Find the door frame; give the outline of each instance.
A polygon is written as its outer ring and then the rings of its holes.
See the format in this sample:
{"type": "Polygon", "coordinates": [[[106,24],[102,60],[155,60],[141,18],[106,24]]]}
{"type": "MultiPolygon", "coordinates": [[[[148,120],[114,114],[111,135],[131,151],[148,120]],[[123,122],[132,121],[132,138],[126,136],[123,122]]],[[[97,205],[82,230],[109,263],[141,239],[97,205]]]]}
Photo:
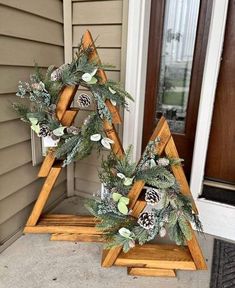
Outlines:
{"type": "MultiPolygon", "coordinates": [[[[213,4],[210,28],[203,78],[199,108],[193,156],[190,187],[200,213],[200,218],[206,233],[230,239],[235,241],[235,207],[228,205],[200,198],[204,177],[204,172],[213,111],[214,100],[221,58],[226,21],[228,2],[230,0],[214,0],[213,4]]],[[[142,134],[143,126],[145,83],[147,63],[148,39],[151,0],[129,0],[128,25],[127,48],[126,75],[126,83],[125,88],[134,96],[135,102],[129,104],[130,112],[124,111],[124,129],[123,138],[124,148],[130,144],[134,144],[134,159],[138,160],[141,154],[142,134]]]]}

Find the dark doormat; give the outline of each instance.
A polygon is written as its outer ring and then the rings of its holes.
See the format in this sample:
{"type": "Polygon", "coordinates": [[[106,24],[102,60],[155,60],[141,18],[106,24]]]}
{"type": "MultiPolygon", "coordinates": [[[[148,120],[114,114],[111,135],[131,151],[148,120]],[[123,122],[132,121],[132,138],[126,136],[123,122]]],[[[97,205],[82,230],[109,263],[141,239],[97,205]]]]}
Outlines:
{"type": "Polygon", "coordinates": [[[212,266],[211,277],[210,288],[235,288],[235,244],[216,239],[214,240],[213,261],[212,266]]]}

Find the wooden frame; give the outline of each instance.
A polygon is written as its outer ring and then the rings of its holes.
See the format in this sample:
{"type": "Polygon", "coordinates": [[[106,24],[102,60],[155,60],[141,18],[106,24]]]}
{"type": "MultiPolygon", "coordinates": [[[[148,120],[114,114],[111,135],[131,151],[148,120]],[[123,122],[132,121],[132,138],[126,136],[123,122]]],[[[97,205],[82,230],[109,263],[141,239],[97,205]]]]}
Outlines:
{"type": "MultiPolygon", "coordinates": [[[[184,169],[188,179],[190,179],[190,175],[193,151],[196,129],[198,112],[203,75],[209,31],[211,15],[213,0],[201,0],[200,3],[198,19],[197,31],[194,50],[192,72],[190,82],[190,89],[188,99],[185,129],[184,133],[174,133],[175,142],[180,151],[181,157],[185,159],[184,169]]],[[[159,87],[159,82],[161,64],[162,42],[163,37],[164,19],[166,0],[161,0],[157,1],[151,1],[151,11],[149,37],[148,58],[145,97],[142,148],[144,148],[156,124],[156,119],[157,98],[159,87]]]]}
{"type": "MultiPolygon", "coordinates": [[[[113,265],[132,267],[127,271],[132,275],[154,275],[154,269],[157,269],[155,274],[172,276],[174,275],[174,269],[195,270],[202,270],[207,268],[201,249],[193,230],[191,240],[187,242],[187,247],[183,247],[175,245],[168,245],[146,244],[142,246],[136,246],[127,253],[122,252],[122,246],[103,251],[102,264],[103,267],[109,267],[113,265]],[[135,269],[140,267],[143,269],[135,269]],[[160,271],[159,269],[164,269],[160,271]]],[[[163,116],[159,122],[153,134],[150,139],[152,141],[159,137],[161,142],[156,147],[156,154],[159,155],[163,154],[171,158],[178,158],[179,156],[167,122],[163,116]]],[[[129,208],[132,209],[132,216],[137,218],[145,206],[145,201],[140,204],[139,196],[145,184],[143,181],[136,181],[128,194],[130,201],[129,208]]],[[[172,166],[172,172],[180,185],[182,194],[190,197],[192,196],[181,164],[176,166],[172,166]]],[[[194,213],[197,213],[197,209],[192,197],[192,202],[194,213]]]]}
{"type": "MultiPolygon", "coordinates": [[[[195,270],[198,269],[206,269],[206,265],[199,245],[193,231],[192,232],[192,238],[188,243],[188,247],[180,247],[176,245],[161,245],[147,244],[143,246],[137,246],[126,254],[121,251],[123,247],[119,247],[103,251],[102,267],[109,267],[113,265],[120,266],[128,266],[128,275],[145,276],[162,276],[175,277],[175,269],[195,270]]],[[[61,163],[55,160],[53,148],[45,158],[38,175],[41,177],[46,177],[44,184],[24,229],[24,233],[52,233],[51,240],[72,241],[99,242],[103,242],[102,232],[96,229],[97,219],[92,216],[81,216],[57,214],[42,215],[43,209],[55,183],[62,169],[61,163]]],[[[76,86],[71,86],[65,88],[62,92],[59,99],[56,110],[57,116],[63,125],[71,125],[78,112],[78,109],[71,109],[70,106],[78,87],[76,86]]],[[[166,120],[162,117],[157,126],[150,140],[155,140],[158,136],[162,140],[156,147],[156,154],[160,155],[163,153],[170,157],[179,157],[166,120]]],[[[106,135],[114,141],[112,148],[113,152],[120,157],[124,156],[124,151],[114,125],[121,123],[121,118],[116,107],[107,101],[108,108],[112,114],[113,124],[104,119],[103,125],[106,135]]],[[[129,208],[132,209],[132,216],[137,217],[145,207],[146,203],[138,198],[145,183],[137,180],[129,192],[128,196],[130,200],[129,208]]],[[[173,172],[181,187],[181,192],[185,195],[192,196],[185,176],[181,165],[172,167],[173,172]]],[[[88,31],[84,34],[83,41],[83,47],[93,46],[94,50],[90,60],[98,57],[90,32],[88,31]]],[[[104,83],[107,80],[104,70],[99,70],[99,76],[104,83]]],[[[193,208],[196,214],[197,209],[193,201],[193,208]]]]}
{"type": "MultiPolygon", "coordinates": [[[[56,181],[62,169],[61,163],[55,159],[54,152],[52,148],[45,158],[38,174],[39,177],[46,177],[46,179],[28,220],[24,229],[24,233],[51,233],[52,235],[51,240],[55,240],[86,241],[98,242],[102,241],[101,233],[95,228],[96,224],[95,218],[91,216],[59,215],[50,214],[41,216],[45,205],[56,181]]],[[[78,86],[67,86],[61,93],[56,110],[57,116],[63,125],[67,126],[72,124],[79,110],[77,109],[69,108],[77,91],[78,86]]],[[[107,136],[114,141],[112,149],[117,155],[122,156],[124,152],[122,147],[121,142],[115,129],[114,124],[120,124],[122,121],[119,112],[116,107],[112,105],[107,99],[106,104],[112,115],[113,125],[106,121],[103,122],[104,130],[107,136]]],[[[89,31],[86,31],[83,37],[83,44],[84,48],[93,47],[93,52],[90,56],[90,60],[96,59],[96,60],[100,61],[99,57],[97,52],[91,35],[89,31]]],[[[105,73],[102,69],[98,72],[102,82],[108,81],[107,80],[105,73]]]]}

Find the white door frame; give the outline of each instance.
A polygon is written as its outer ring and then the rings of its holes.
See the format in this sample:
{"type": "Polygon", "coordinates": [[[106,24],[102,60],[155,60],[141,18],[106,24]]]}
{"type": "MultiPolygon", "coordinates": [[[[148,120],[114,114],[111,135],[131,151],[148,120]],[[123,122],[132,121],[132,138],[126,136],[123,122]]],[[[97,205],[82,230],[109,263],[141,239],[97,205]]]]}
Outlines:
{"type": "MultiPolygon", "coordinates": [[[[201,194],[204,175],[205,163],[211,124],[216,87],[220,64],[224,35],[227,14],[228,0],[214,0],[208,44],[203,79],[196,133],[190,186],[200,212],[200,218],[203,224],[205,232],[211,234],[234,240],[235,240],[235,207],[199,198],[201,194]]],[[[124,148],[130,144],[134,144],[134,159],[136,160],[140,157],[142,137],[144,108],[145,82],[147,66],[148,36],[149,32],[150,10],[150,0],[129,0],[128,30],[127,43],[126,78],[126,90],[133,95],[135,102],[130,104],[130,112],[124,112],[124,131],[123,138],[124,148]]]]}

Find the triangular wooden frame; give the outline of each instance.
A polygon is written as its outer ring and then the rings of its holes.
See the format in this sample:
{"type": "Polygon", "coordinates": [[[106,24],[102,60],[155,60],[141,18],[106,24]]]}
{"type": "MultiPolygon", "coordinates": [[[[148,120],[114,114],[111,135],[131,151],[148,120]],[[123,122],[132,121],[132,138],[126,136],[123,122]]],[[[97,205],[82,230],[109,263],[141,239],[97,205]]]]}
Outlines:
{"type": "MultiPolygon", "coordinates": [[[[125,266],[129,267],[128,272],[130,275],[143,276],[175,276],[175,269],[196,270],[202,270],[207,268],[203,255],[194,232],[192,229],[192,236],[191,240],[187,242],[187,247],[182,247],[175,245],[146,244],[142,246],[138,245],[132,249],[127,253],[122,252],[122,247],[119,247],[103,251],[102,262],[102,267],[109,267],[113,265],[120,266],[125,266]]],[[[167,122],[163,116],[159,122],[150,140],[160,139],[160,143],[156,147],[156,154],[161,155],[163,154],[171,158],[178,158],[179,156],[167,122]]],[[[128,197],[130,200],[129,208],[132,209],[132,216],[137,217],[145,207],[146,203],[145,201],[138,200],[141,192],[145,184],[143,181],[137,181],[129,192],[128,197]]],[[[192,197],[191,192],[182,167],[181,165],[172,166],[172,171],[181,188],[181,193],[191,197],[194,212],[197,213],[197,209],[192,197]]]]}
{"type": "MultiPolygon", "coordinates": [[[[42,164],[38,176],[41,177],[46,177],[45,181],[24,229],[24,233],[52,233],[51,240],[91,241],[102,241],[102,233],[95,228],[96,221],[94,217],[90,216],[82,216],[70,215],[54,214],[42,215],[43,210],[54,185],[62,169],[61,163],[55,160],[53,149],[49,151],[42,164]]],[[[72,124],[79,110],[77,109],[69,108],[77,91],[78,86],[67,86],[61,93],[56,109],[57,116],[63,125],[67,126],[72,124]]],[[[110,101],[106,101],[106,104],[112,115],[112,120],[113,124],[111,124],[106,120],[103,121],[104,130],[107,136],[114,141],[112,149],[115,154],[120,156],[124,153],[121,142],[115,129],[114,124],[120,124],[122,121],[118,109],[112,105],[110,101]]],[[[97,59],[100,63],[100,60],[90,32],[87,30],[83,36],[82,43],[84,48],[92,47],[93,51],[90,55],[90,60],[97,59]]],[[[102,82],[106,82],[107,78],[104,71],[100,69],[98,73],[102,82]]]]}
{"type": "MultiPolygon", "coordinates": [[[[188,247],[180,247],[176,245],[148,244],[141,246],[136,246],[127,253],[123,253],[121,247],[103,251],[102,262],[102,267],[109,267],[113,265],[122,266],[128,266],[128,275],[145,276],[164,276],[175,277],[175,269],[195,270],[198,269],[206,269],[206,265],[199,245],[193,230],[192,231],[192,239],[187,243],[188,247]]],[[[42,215],[43,209],[54,185],[62,169],[61,164],[55,160],[53,148],[45,158],[40,169],[38,176],[46,178],[43,186],[24,229],[24,233],[47,233],[52,234],[51,240],[79,241],[88,242],[103,242],[102,233],[95,226],[97,222],[93,216],[83,216],[55,214],[42,215]]],[[[62,92],[59,99],[56,110],[57,116],[63,125],[67,126],[72,124],[79,110],[70,107],[78,88],[77,86],[71,86],[65,88],[62,92]]],[[[163,152],[170,157],[179,157],[166,120],[162,116],[150,140],[155,140],[158,136],[161,140],[160,145],[157,146],[156,153],[160,156],[163,152]]],[[[121,118],[116,107],[108,101],[106,103],[109,109],[112,114],[113,124],[105,120],[103,124],[106,135],[114,141],[112,149],[115,154],[121,157],[125,154],[114,125],[121,123],[121,118]]],[[[139,196],[144,186],[144,181],[136,181],[128,195],[133,216],[137,217],[145,207],[145,201],[140,200],[139,196]]],[[[185,176],[182,167],[173,165],[172,170],[181,187],[181,192],[186,195],[192,196],[185,176]]],[[[86,31],[83,37],[83,47],[89,47],[90,46],[94,48],[91,60],[95,58],[99,59],[93,40],[89,31],[86,31]]],[[[104,70],[99,70],[99,75],[103,82],[107,81],[104,70]]],[[[194,201],[193,206],[195,213],[198,213],[194,201]]]]}

